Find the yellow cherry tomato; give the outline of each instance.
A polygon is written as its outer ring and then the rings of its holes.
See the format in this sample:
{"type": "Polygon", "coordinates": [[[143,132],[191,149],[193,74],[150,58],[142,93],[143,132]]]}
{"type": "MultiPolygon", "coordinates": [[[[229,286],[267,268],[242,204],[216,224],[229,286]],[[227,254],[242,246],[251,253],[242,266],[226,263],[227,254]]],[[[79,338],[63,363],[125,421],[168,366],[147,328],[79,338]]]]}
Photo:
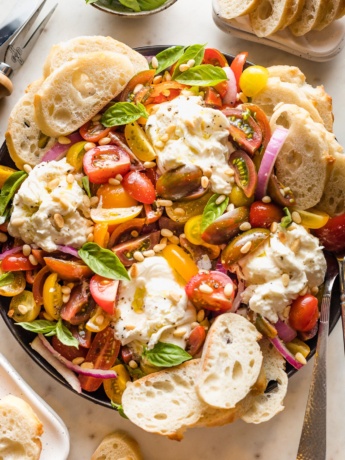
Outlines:
{"type": "Polygon", "coordinates": [[[243,71],[240,77],[239,85],[243,93],[248,97],[252,97],[256,95],[265,88],[267,84],[269,73],[265,67],[255,65],[247,68],[243,71]]]}
{"type": "Polygon", "coordinates": [[[94,238],[94,243],[95,243],[104,248],[106,248],[109,240],[108,224],[106,223],[97,223],[95,225],[93,234],[94,238]]]}
{"type": "Polygon", "coordinates": [[[133,207],[121,208],[108,208],[110,209],[99,208],[91,209],[91,219],[96,223],[106,223],[109,225],[113,225],[128,221],[139,215],[142,210],[142,206],[131,206],[133,207]]]}
{"type": "Polygon", "coordinates": [[[197,199],[193,200],[184,200],[186,201],[181,200],[173,202],[173,205],[165,208],[167,214],[170,219],[176,222],[185,223],[190,218],[198,215],[202,213],[209,199],[212,195],[212,192],[210,192],[197,199]],[[182,208],[184,212],[182,216],[180,212],[182,208]],[[175,209],[177,209],[177,207],[179,212],[175,213],[175,209]]]}
{"type": "Polygon", "coordinates": [[[252,197],[248,198],[240,187],[235,184],[232,188],[229,198],[230,198],[230,203],[234,203],[235,207],[248,206],[252,203],[254,202],[254,194],[252,197]]]}
{"type": "Polygon", "coordinates": [[[110,322],[110,318],[101,307],[97,306],[96,310],[95,311],[87,322],[85,326],[86,329],[91,332],[99,332],[103,330],[108,326],[110,322]]]}
{"type": "MultiPolygon", "coordinates": [[[[0,295],[6,297],[12,297],[19,294],[24,291],[26,284],[25,276],[23,272],[19,271],[14,271],[16,272],[12,272],[12,276],[9,284],[5,284],[1,286],[0,287],[0,295]]],[[[0,275],[2,275],[7,272],[2,270],[0,265],[0,275]]]]}
{"type": "Polygon", "coordinates": [[[300,210],[296,208],[292,208],[291,210],[292,212],[297,211],[301,218],[301,225],[302,225],[307,228],[312,229],[317,229],[323,227],[328,221],[330,217],[329,215],[324,212],[313,209],[308,210],[310,211],[300,210]]]}
{"type": "Polygon", "coordinates": [[[43,304],[46,311],[53,319],[58,320],[60,316],[60,310],[63,304],[61,287],[57,280],[58,276],[57,273],[51,273],[47,278],[44,284],[43,289],[43,304]]]}
{"type": "Polygon", "coordinates": [[[0,165],[0,188],[2,188],[5,182],[16,170],[6,166],[0,165]]]}
{"type": "Polygon", "coordinates": [[[121,404],[122,400],[122,395],[126,387],[127,383],[131,380],[128,372],[123,364],[118,364],[110,369],[113,370],[117,373],[117,378],[111,379],[104,379],[103,384],[104,390],[109,399],[116,404],[121,404]]]}
{"type": "Polygon", "coordinates": [[[127,124],[124,132],[128,145],[135,155],[142,161],[151,161],[156,158],[156,154],[144,131],[136,121],[127,124]]]}
{"type": "Polygon", "coordinates": [[[201,235],[201,231],[202,215],[198,215],[189,219],[186,223],[184,228],[184,232],[189,242],[196,245],[200,245],[207,244],[202,240],[201,235]]]}
{"type": "Polygon", "coordinates": [[[101,185],[97,191],[97,195],[101,202],[102,208],[115,208],[117,207],[122,208],[134,206],[138,204],[137,200],[131,197],[121,184],[117,185],[112,185],[107,183],[101,185]]]}
{"type": "Polygon", "coordinates": [[[24,290],[23,292],[15,296],[11,300],[8,314],[15,322],[30,322],[36,319],[40,312],[40,306],[37,305],[34,299],[32,292],[24,290]]]}
{"type": "Polygon", "coordinates": [[[83,157],[85,153],[84,147],[87,142],[85,141],[80,141],[71,146],[68,151],[66,157],[67,162],[74,167],[75,171],[76,172],[80,172],[82,171],[83,163],[83,157]]]}
{"type": "Polygon", "coordinates": [[[198,274],[199,270],[196,264],[191,258],[180,246],[173,244],[169,244],[163,249],[162,254],[172,268],[176,270],[181,277],[187,282],[194,276],[198,274]]]}

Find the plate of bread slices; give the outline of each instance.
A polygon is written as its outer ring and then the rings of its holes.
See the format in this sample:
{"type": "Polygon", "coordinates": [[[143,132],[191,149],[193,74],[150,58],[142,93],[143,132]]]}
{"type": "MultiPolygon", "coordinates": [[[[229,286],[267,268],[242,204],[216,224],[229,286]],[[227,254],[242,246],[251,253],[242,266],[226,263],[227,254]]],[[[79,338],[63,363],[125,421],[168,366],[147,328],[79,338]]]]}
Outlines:
{"type": "Polygon", "coordinates": [[[288,0],[266,0],[261,2],[256,0],[243,2],[235,0],[213,0],[213,19],[217,26],[224,31],[240,38],[274,47],[307,59],[320,62],[332,59],[340,52],[344,45],[345,25],[344,17],[345,11],[344,2],[340,0],[329,1],[325,0],[300,0],[296,1],[288,0]]]}
{"type": "MultiPolygon", "coordinates": [[[[329,243],[331,231],[325,232],[321,243],[314,233],[331,228],[344,214],[345,190],[339,178],[344,175],[343,152],[333,133],[332,101],[322,86],[312,87],[298,68],[278,65],[267,68],[247,62],[247,52],[232,56],[201,44],[145,47],[135,50],[109,37],[79,37],[54,46],[43,65],[43,78],[33,83],[13,108],[0,158],[2,183],[0,196],[1,254],[0,292],[2,317],[16,339],[40,366],[76,393],[96,403],[115,409],[142,429],[180,440],[186,428],[223,425],[239,419],[255,424],[269,420],[283,409],[289,378],[314,354],[318,330],[319,306],[326,269],[323,245],[329,243]]],[[[330,330],[339,319],[339,294],[336,287],[332,300],[330,330]]]]}

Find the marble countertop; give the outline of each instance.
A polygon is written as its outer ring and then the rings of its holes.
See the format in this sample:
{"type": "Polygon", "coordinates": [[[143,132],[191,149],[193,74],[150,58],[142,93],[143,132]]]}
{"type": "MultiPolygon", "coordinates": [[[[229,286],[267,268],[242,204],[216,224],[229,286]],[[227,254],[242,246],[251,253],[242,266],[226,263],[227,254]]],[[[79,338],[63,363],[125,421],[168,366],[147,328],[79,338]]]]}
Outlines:
{"type": "MultiPolygon", "coordinates": [[[[175,442],[143,432],[111,410],[94,404],[76,395],[58,383],[31,361],[0,320],[0,351],[30,385],[59,415],[68,427],[71,441],[69,460],[88,460],[103,436],[120,427],[132,434],[140,443],[145,459],[156,460],[215,460],[291,460],[296,458],[313,364],[313,360],[289,381],[288,394],[285,401],[285,410],[269,422],[259,425],[248,425],[241,421],[231,425],[219,428],[189,430],[181,443],[175,442]]],[[[249,51],[249,59],[262,65],[283,64],[299,66],[307,77],[307,81],[314,85],[323,84],[334,100],[335,132],[340,143],[345,144],[345,114],[344,110],[345,96],[345,49],[331,62],[321,63],[311,62],[283,52],[235,38],[219,30],[213,22],[211,0],[179,0],[168,10],[145,19],[135,20],[123,19],[103,13],[85,4],[84,0],[59,0],[57,9],[27,61],[13,78],[14,90],[12,96],[0,101],[0,142],[3,139],[8,117],[12,108],[28,84],[39,77],[44,60],[53,44],[80,35],[109,35],[132,46],[205,43],[212,47],[234,54],[244,50],[249,51]]],[[[329,338],[328,367],[328,418],[327,437],[328,447],[327,460],[344,460],[345,440],[343,428],[345,424],[345,364],[340,321],[329,338]]],[[[57,2],[53,0],[47,0],[46,11],[57,2]]],[[[0,0],[1,12],[10,1],[0,0]]]]}

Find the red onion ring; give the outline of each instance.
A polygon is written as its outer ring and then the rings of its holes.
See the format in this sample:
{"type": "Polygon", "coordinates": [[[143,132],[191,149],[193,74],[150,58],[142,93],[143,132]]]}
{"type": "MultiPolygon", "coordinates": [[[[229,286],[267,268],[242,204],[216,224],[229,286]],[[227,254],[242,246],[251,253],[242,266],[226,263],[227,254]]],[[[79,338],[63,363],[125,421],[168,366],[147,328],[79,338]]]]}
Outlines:
{"type": "Polygon", "coordinates": [[[237,87],[236,78],[232,69],[228,66],[224,67],[223,67],[228,79],[226,83],[227,83],[227,88],[225,96],[223,98],[223,104],[231,106],[234,106],[236,102],[237,92],[237,87]]]}
{"type": "Polygon", "coordinates": [[[64,144],[56,143],[48,152],[47,151],[43,157],[42,156],[41,162],[45,162],[56,161],[62,159],[65,155],[70,147],[74,144],[78,142],[83,140],[83,139],[79,133],[79,131],[76,132],[71,134],[72,135],[66,136],[72,141],[68,144],[64,144]]]}
{"type": "Polygon", "coordinates": [[[57,245],[58,250],[61,252],[71,255],[75,257],[80,258],[80,257],[77,250],[74,248],[70,246],[61,245],[57,245]]]}
{"type": "Polygon", "coordinates": [[[0,260],[3,260],[6,256],[17,253],[23,250],[23,246],[17,246],[11,249],[7,250],[0,254],[0,260]]]}
{"type": "Polygon", "coordinates": [[[278,333],[279,338],[285,343],[287,343],[291,341],[297,336],[297,332],[290,326],[285,322],[281,320],[278,320],[274,325],[278,333]]]}
{"type": "Polygon", "coordinates": [[[303,367],[303,364],[296,360],[294,356],[291,353],[285,346],[281,340],[277,337],[276,337],[272,339],[270,337],[270,341],[281,355],[285,358],[287,362],[293,366],[294,368],[299,369],[303,367]]]}

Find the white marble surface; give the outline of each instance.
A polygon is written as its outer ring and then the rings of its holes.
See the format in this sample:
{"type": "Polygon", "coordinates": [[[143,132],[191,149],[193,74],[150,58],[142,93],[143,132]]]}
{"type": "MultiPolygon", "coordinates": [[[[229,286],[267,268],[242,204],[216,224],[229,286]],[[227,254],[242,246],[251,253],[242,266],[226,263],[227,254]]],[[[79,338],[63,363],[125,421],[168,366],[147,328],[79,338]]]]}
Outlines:
{"type": "MultiPolygon", "coordinates": [[[[32,362],[0,321],[0,351],[34,389],[61,417],[68,427],[71,440],[70,460],[88,460],[103,436],[120,427],[133,434],[140,443],[146,460],[259,460],[293,460],[296,455],[311,375],[313,360],[290,380],[288,394],[285,401],[285,410],[271,421],[257,426],[240,422],[221,428],[190,430],[180,444],[141,431],[111,410],[96,405],[77,396],[55,381],[32,362]]],[[[0,101],[0,141],[2,142],[10,110],[23,92],[28,83],[39,77],[44,59],[53,44],[79,35],[96,34],[110,35],[132,46],[155,44],[182,44],[205,43],[212,47],[234,54],[243,50],[249,50],[249,59],[263,65],[280,64],[296,65],[300,67],[311,84],[323,84],[334,99],[335,132],[340,142],[345,146],[345,115],[344,111],[345,95],[345,49],[333,61],[320,64],[307,61],[277,50],[236,39],[217,29],[212,20],[211,0],[180,0],[167,11],[146,19],[136,20],[124,20],[101,12],[84,4],[84,0],[60,0],[56,11],[28,60],[13,78],[15,89],[11,97],[0,101]]],[[[345,420],[345,363],[340,322],[330,336],[328,359],[328,428],[327,432],[328,448],[327,460],[345,460],[345,442],[344,432],[345,420]]],[[[4,7],[10,0],[0,0],[0,21],[4,16],[4,7]]],[[[54,4],[55,0],[48,0],[46,10],[54,4]]]]}

